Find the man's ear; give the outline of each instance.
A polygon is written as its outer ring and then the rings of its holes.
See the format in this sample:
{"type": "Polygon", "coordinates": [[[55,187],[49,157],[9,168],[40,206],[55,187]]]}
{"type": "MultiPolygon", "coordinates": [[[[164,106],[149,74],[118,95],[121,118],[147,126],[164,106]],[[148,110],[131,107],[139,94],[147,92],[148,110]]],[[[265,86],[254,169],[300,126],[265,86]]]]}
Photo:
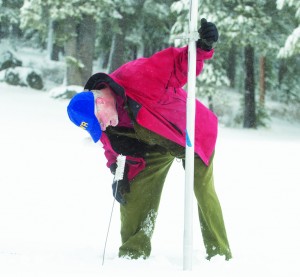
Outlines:
{"type": "Polygon", "coordinates": [[[96,104],[105,104],[105,100],[101,97],[97,97],[96,100],[95,98],[96,104]]]}

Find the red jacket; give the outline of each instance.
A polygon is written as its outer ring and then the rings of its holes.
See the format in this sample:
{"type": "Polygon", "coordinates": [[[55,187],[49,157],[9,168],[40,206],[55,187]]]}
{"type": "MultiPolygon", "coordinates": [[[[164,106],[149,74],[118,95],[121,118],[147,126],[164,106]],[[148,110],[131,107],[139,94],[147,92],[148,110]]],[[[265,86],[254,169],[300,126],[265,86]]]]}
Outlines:
{"type": "MultiPolygon", "coordinates": [[[[126,100],[134,114],[137,123],[146,128],[180,145],[185,147],[186,143],[186,102],[187,92],[181,88],[187,83],[188,61],[188,47],[178,48],[171,47],[159,52],[148,58],[142,58],[126,63],[111,74],[98,73],[92,76],[86,84],[85,88],[90,90],[98,88],[103,82],[111,87],[117,95],[117,106],[119,118],[119,122],[118,126],[132,127],[129,116],[123,107],[126,100]]],[[[214,150],[216,142],[218,121],[216,116],[200,102],[196,100],[195,143],[195,151],[207,166],[214,150]]],[[[116,161],[117,154],[113,150],[104,131],[101,138],[108,162],[107,167],[116,161]]],[[[198,75],[202,71],[204,60],[212,58],[213,54],[213,50],[208,52],[197,48],[197,61],[196,74],[198,75]]],[[[142,158],[127,157],[127,160],[136,160],[135,166],[131,166],[128,176],[130,181],[146,165],[142,158]]]]}

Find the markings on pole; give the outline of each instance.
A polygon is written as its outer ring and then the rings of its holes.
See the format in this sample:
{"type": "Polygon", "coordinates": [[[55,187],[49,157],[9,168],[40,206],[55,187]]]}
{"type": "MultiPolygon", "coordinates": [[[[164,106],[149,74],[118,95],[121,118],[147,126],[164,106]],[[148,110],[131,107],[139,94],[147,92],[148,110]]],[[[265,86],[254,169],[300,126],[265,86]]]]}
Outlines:
{"type": "Polygon", "coordinates": [[[189,137],[187,130],[185,130],[186,134],[186,142],[187,146],[192,147],[192,144],[189,137]]]}

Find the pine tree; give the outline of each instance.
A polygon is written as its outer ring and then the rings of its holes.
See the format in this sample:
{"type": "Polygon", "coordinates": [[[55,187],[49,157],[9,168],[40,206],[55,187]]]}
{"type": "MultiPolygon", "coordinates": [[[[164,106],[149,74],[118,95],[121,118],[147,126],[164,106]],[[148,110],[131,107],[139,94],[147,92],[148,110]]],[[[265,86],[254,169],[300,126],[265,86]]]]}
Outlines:
{"type": "Polygon", "coordinates": [[[21,31],[19,27],[20,17],[20,9],[23,4],[23,0],[3,0],[1,1],[0,2],[0,39],[3,38],[11,36],[20,37],[21,35],[21,31]]]}
{"type": "Polygon", "coordinates": [[[24,6],[22,8],[22,28],[36,28],[40,33],[43,41],[46,41],[49,27],[50,18],[56,27],[53,31],[55,32],[55,44],[63,46],[66,58],[67,67],[66,82],[67,85],[84,85],[87,79],[92,73],[94,55],[96,22],[98,16],[101,16],[104,10],[109,8],[109,1],[93,0],[89,1],[77,0],[68,1],[56,0],[50,0],[46,1],[36,0],[29,1],[25,0],[24,6]]]}
{"type": "MultiPolygon", "coordinates": [[[[244,95],[243,118],[245,128],[253,128],[258,125],[256,122],[256,100],[255,91],[260,87],[260,97],[263,104],[267,88],[276,88],[276,82],[270,81],[278,67],[279,61],[277,58],[277,54],[282,43],[282,38],[283,34],[290,30],[290,12],[281,15],[276,8],[276,2],[271,0],[245,1],[247,0],[213,0],[215,1],[202,0],[199,9],[199,18],[204,17],[211,21],[216,23],[220,34],[219,42],[215,48],[215,55],[213,60],[207,62],[203,72],[198,79],[199,83],[199,90],[202,95],[207,95],[209,99],[213,99],[213,96],[217,93],[220,86],[230,84],[238,89],[242,88],[244,95]],[[243,77],[244,86],[239,86],[243,77]],[[249,88],[254,96],[249,97],[249,88]],[[257,62],[259,59],[264,62],[259,65],[257,62]],[[251,74],[251,78],[244,73],[251,74]]],[[[172,7],[178,14],[177,22],[173,26],[173,36],[188,32],[188,0],[181,0],[175,2],[172,7]]]]}
{"type": "Polygon", "coordinates": [[[289,0],[277,0],[277,8],[284,11],[284,8],[287,7],[291,8],[295,13],[295,27],[288,37],[287,38],[284,47],[281,48],[279,55],[281,57],[289,57],[300,53],[300,3],[299,1],[289,0]]]}
{"type": "MultiPolygon", "coordinates": [[[[168,41],[171,27],[175,21],[175,19],[170,11],[170,4],[173,2],[169,0],[134,0],[130,1],[118,0],[114,0],[113,13],[110,11],[108,15],[109,24],[113,32],[111,47],[109,67],[108,69],[109,73],[117,68],[125,62],[141,56],[148,56],[168,45],[168,41]]],[[[103,19],[105,22],[107,19],[103,19]]]]}

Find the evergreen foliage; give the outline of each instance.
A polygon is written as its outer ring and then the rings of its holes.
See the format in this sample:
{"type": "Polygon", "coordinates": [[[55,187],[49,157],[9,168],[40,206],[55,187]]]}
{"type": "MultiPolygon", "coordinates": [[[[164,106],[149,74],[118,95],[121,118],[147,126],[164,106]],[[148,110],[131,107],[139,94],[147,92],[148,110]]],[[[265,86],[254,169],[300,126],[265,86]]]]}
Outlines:
{"type": "MultiPolygon", "coordinates": [[[[20,37],[30,45],[42,49],[49,49],[51,59],[63,59],[66,63],[68,85],[82,85],[95,68],[108,71],[115,69],[123,63],[141,56],[147,57],[168,46],[185,46],[188,41],[177,37],[188,34],[189,0],[93,0],[89,1],[77,0],[0,0],[0,39],[20,37]]],[[[300,1],[288,0],[204,0],[199,2],[198,23],[202,17],[217,24],[220,35],[219,41],[216,46],[214,59],[207,62],[203,72],[197,80],[197,96],[207,100],[211,109],[219,111],[220,100],[227,98],[222,94],[224,87],[230,87],[241,95],[245,95],[246,70],[245,65],[245,48],[252,46],[254,51],[253,64],[253,77],[254,99],[253,108],[256,112],[256,126],[264,125],[268,117],[268,108],[258,103],[259,86],[261,73],[263,69],[266,96],[273,100],[288,104],[300,103],[300,84],[298,80],[300,68],[300,1]],[[264,67],[260,68],[259,61],[263,57],[265,61],[264,67]]],[[[244,114],[243,107],[247,104],[243,102],[241,106],[244,114]]]]}
{"type": "MultiPolygon", "coordinates": [[[[235,88],[246,95],[245,90],[247,86],[242,83],[247,81],[246,70],[244,61],[245,57],[243,48],[251,46],[254,50],[254,80],[253,78],[255,93],[257,94],[259,81],[259,70],[265,70],[267,95],[268,93],[272,98],[276,95],[281,99],[287,99],[287,101],[299,99],[299,82],[296,74],[290,74],[290,69],[295,72],[299,72],[299,61],[297,57],[297,51],[296,42],[298,38],[295,34],[299,30],[295,21],[299,20],[299,1],[290,1],[278,0],[276,5],[276,1],[268,0],[259,0],[255,1],[243,0],[216,0],[212,1],[202,0],[199,9],[199,20],[204,17],[211,21],[216,22],[220,33],[220,39],[215,49],[216,51],[214,59],[207,63],[203,73],[198,79],[198,97],[204,97],[205,95],[213,108],[213,98],[220,98],[219,88],[228,85],[235,88]],[[258,60],[262,55],[266,60],[266,67],[262,69],[259,68],[258,60]],[[296,62],[290,63],[286,67],[287,60],[286,59],[290,54],[296,62]],[[286,38],[288,33],[292,33],[292,38],[286,38]],[[286,50],[289,55],[281,55],[286,50]],[[282,2],[280,6],[278,2],[282,2]],[[287,45],[291,45],[290,49],[287,45]],[[285,44],[284,48],[281,47],[285,44]]],[[[173,26],[171,38],[188,32],[188,0],[175,1],[171,9],[178,14],[177,21],[173,26]]],[[[253,126],[266,125],[257,117],[257,122],[253,126]]],[[[257,112],[255,116],[263,118],[267,118],[267,116],[259,116],[264,113],[257,112]]],[[[258,103],[253,103],[251,110],[255,110],[258,103]]],[[[247,99],[245,105],[249,104],[247,99]]],[[[255,102],[258,98],[256,94],[255,102]]]]}
{"type": "Polygon", "coordinates": [[[8,36],[11,35],[19,37],[21,34],[19,26],[20,22],[20,8],[23,4],[23,0],[1,0],[0,3],[0,39],[8,36]]]}

